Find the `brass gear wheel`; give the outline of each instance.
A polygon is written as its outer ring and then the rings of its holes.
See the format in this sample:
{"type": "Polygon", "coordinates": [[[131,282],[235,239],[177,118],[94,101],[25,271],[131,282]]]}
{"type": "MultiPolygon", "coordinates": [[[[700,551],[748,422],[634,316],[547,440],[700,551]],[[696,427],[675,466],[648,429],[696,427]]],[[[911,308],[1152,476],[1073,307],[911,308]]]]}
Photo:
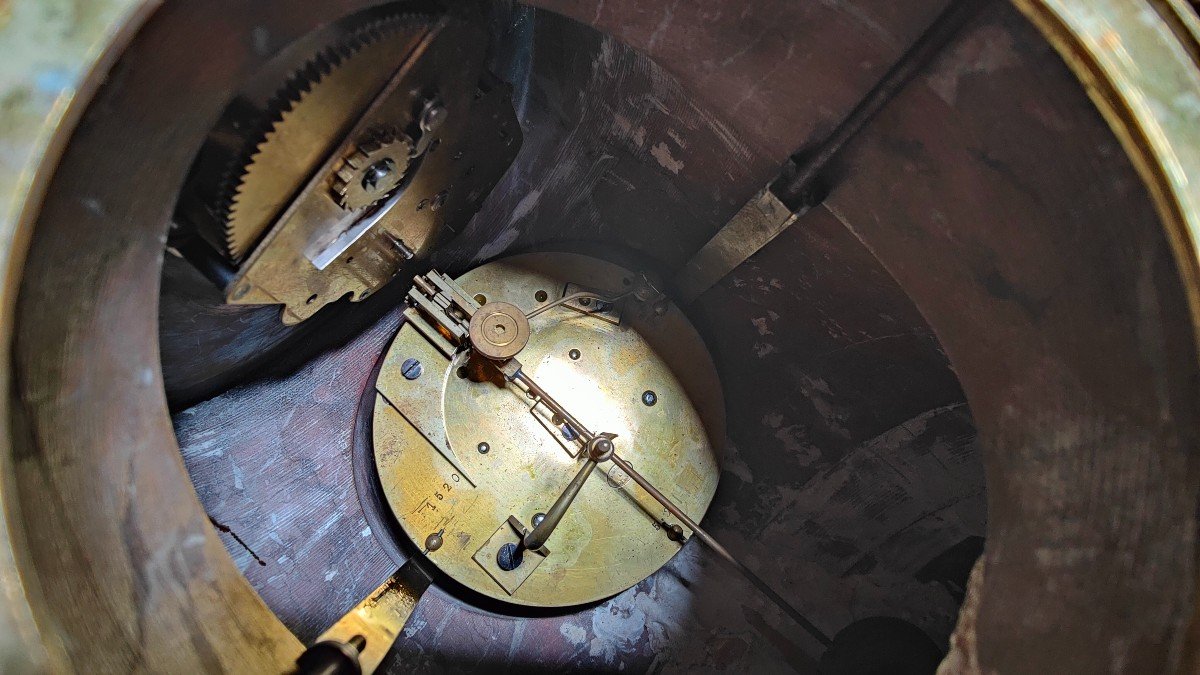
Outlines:
{"type": "MultiPolygon", "coordinates": [[[[338,43],[322,50],[291,76],[267,105],[267,114],[261,132],[249,139],[246,152],[231,167],[217,203],[223,223],[222,238],[228,258],[238,264],[251,252],[298,189],[315,172],[384,83],[408,54],[412,39],[429,25],[431,18],[423,15],[396,15],[358,28],[338,43]]],[[[404,170],[408,157],[396,167],[404,170]]]]}
{"type": "Polygon", "coordinates": [[[414,145],[407,135],[390,127],[373,131],[366,140],[360,142],[351,153],[344,157],[334,171],[331,186],[332,195],[341,207],[347,210],[356,210],[373,204],[385,197],[401,183],[409,164],[414,145]]]}

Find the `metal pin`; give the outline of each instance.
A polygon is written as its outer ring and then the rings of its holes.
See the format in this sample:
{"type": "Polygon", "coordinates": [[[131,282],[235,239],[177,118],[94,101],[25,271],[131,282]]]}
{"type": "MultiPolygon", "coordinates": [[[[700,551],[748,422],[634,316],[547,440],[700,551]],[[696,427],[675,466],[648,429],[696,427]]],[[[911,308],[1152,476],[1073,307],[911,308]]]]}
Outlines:
{"type": "Polygon", "coordinates": [[[444,530],[439,530],[438,532],[432,533],[429,535],[425,541],[425,547],[428,552],[433,552],[439,549],[443,543],[443,534],[444,530]]]}
{"type": "Polygon", "coordinates": [[[402,240],[393,234],[385,231],[386,238],[401,256],[406,260],[410,260],[415,256],[415,252],[402,240]]]}

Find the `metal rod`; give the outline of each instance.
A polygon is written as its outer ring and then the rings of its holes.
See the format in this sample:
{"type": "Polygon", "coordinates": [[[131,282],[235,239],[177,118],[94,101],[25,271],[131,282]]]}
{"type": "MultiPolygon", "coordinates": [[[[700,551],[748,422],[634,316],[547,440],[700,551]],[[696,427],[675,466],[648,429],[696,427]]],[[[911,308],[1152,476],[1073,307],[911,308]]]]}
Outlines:
{"type": "Polygon", "coordinates": [[[781,178],[772,188],[780,198],[794,208],[799,200],[803,206],[807,197],[806,193],[820,173],[858,132],[927,65],[931,62],[988,0],[954,0],[935,19],[916,41],[884,75],[811,155],[802,153],[795,159],[796,167],[790,177],[781,178]]]}
{"type": "Polygon", "coordinates": [[[535,382],[523,370],[519,370],[513,378],[520,381],[553,412],[561,416],[583,440],[587,444],[595,437],[593,433],[535,382]]]}
{"type": "Polygon", "coordinates": [[[583,291],[579,291],[565,296],[555,301],[526,313],[526,319],[531,319],[549,310],[574,300],[593,299],[599,301],[596,309],[587,309],[577,310],[585,314],[589,314],[599,311],[599,303],[604,303],[613,304],[630,294],[628,292],[609,298],[593,292],[583,291]]]}
{"type": "Polygon", "coordinates": [[[221,291],[225,292],[237,275],[237,269],[233,266],[210,245],[193,231],[173,226],[171,239],[167,243],[221,291]]]}
{"type": "Polygon", "coordinates": [[[538,550],[544,545],[555,529],[595,468],[597,463],[589,456],[580,470],[546,513],[542,521],[522,539],[522,547],[528,550],[538,550]]]}
{"type": "Polygon", "coordinates": [[[740,562],[726,549],[669,499],[656,488],[627,462],[614,453],[610,459],[636,483],[686,526],[707,546],[747,578],[756,588],[770,599],[821,644],[828,646],[833,641],[805,617],[752,571],[740,562]]]}
{"type": "Polygon", "coordinates": [[[577,292],[565,296],[555,301],[543,306],[530,311],[526,315],[526,319],[531,319],[542,313],[571,301],[586,298],[591,299],[604,300],[603,296],[590,292],[577,292]]]}
{"type": "MultiPolygon", "coordinates": [[[[741,563],[726,549],[628,463],[613,451],[608,457],[636,483],[686,526],[707,546],[748,579],[751,583],[821,644],[828,646],[833,641],[752,571],[741,563]]],[[[590,445],[594,435],[521,370],[513,377],[520,380],[554,412],[562,416],[590,445]]],[[[551,508],[557,508],[573,487],[572,500],[593,468],[585,466],[551,508]]],[[[562,511],[571,503],[568,499],[562,511]]],[[[551,519],[548,512],[546,520],[551,519]]],[[[544,544],[544,538],[539,545],[544,544]]]]}

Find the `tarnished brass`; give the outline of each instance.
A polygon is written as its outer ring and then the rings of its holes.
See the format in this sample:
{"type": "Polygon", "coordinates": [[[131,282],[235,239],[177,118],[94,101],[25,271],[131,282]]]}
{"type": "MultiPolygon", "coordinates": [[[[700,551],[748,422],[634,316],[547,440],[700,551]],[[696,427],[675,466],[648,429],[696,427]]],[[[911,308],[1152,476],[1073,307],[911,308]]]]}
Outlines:
{"type": "MultiPolygon", "coordinates": [[[[659,569],[683,544],[669,535],[677,520],[609,460],[601,461],[547,541],[548,554],[523,579],[500,583],[495,548],[523,537],[509,519],[530,530],[534,513],[545,513],[585,462],[569,425],[549,414],[524,388],[473,364],[466,352],[449,358],[411,322],[400,329],[380,371],[374,426],[375,455],[385,496],[407,535],[418,545],[432,532],[443,531],[444,546],[427,554],[443,571],[474,590],[501,600],[532,606],[568,606],[598,600],[622,591],[659,569]],[[417,357],[425,367],[423,376],[411,381],[401,374],[402,362],[417,357]]],[[[651,304],[626,299],[617,324],[564,303],[531,319],[529,343],[521,353],[522,367],[588,427],[615,434],[615,448],[696,521],[702,517],[719,479],[716,449],[724,435],[723,400],[711,360],[695,330],[674,305],[659,315],[651,304]],[[640,398],[648,388],[656,391],[660,402],[650,408],[640,398]]],[[[595,289],[608,297],[622,295],[637,276],[613,264],[579,255],[542,253],[516,257],[479,267],[457,280],[468,296],[483,295],[492,303],[509,302],[525,314],[563,298],[568,286],[595,289]]]]}
{"type": "MultiPolygon", "coordinates": [[[[19,94],[3,112],[13,151],[4,171],[3,263],[7,304],[12,308],[22,274],[26,288],[53,287],[59,312],[5,316],[5,327],[43,350],[66,345],[44,359],[53,367],[25,369],[11,397],[32,388],[40,394],[15,404],[44,435],[45,463],[19,474],[12,466],[38,457],[6,431],[4,441],[16,449],[4,454],[4,551],[5,607],[18,617],[1,621],[15,640],[2,649],[6,663],[45,660],[35,655],[46,646],[55,670],[69,671],[72,663],[126,663],[114,657],[125,654],[163,669],[196,669],[195,651],[215,643],[220,668],[271,667],[262,654],[296,650],[294,640],[254,595],[234,567],[222,556],[190,557],[186,571],[200,582],[164,584],[156,593],[130,593],[125,580],[129,545],[111,532],[112,513],[96,504],[125,503],[124,523],[141,523],[138,544],[154,550],[179,543],[180,527],[147,527],[148,522],[179,523],[204,520],[199,502],[192,500],[182,465],[159,462],[173,446],[169,424],[144,419],[143,411],[165,409],[157,387],[130,388],[131,373],[156,372],[156,350],[138,331],[153,323],[156,274],[143,250],[160,249],[155,218],[107,215],[103,229],[84,227],[99,223],[49,210],[38,226],[42,241],[59,242],[54,252],[90,274],[62,275],[62,264],[22,267],[47,186],[79,118],[131,34],[159,3],[117,0],[92,11],[71,14],[70,31],[26,31],[29,12],[16,11],[3,29],[15,69],[36,59],[40,69],[27,68],[30,82],[44,70],[57,77],[38,77],[36,88],[16,79],[8,86],[19,94]],[[142,616],[144,626],[194,626],[190,640],[176,639],[172,631],[105,631],[105,616],[142,616]],[[21,547],[58,527],[73,547],[21,547]],[[110,467],[136,467],[141,499],[125,500],[131,484],[110,467]],[[53,470],[54,481],[18,487],[18,479],[53,470]],[[41,51],[18,48],[19,35],[34,35],[43,42],[41,51]],[[41,592],[56,586],[73,590],[69,602],[41,592]],[[120,420],[124,434],[101,433],[105,420],[120,420]],[[183,497],[170,504],[144,496],[164,493],[183,497]],[[100,233],[93,239],[60,236],[91,229],[100,233]],[[58,656],[65,642],[79,662],[58,656]],[[97,301],[96,288],[121,290],[97,301]],[[58,402],[93,401],[89,407],[58,402]]],[[[1198,294],[1195,237],[1200,222],[1196,106],[1172,104],[1196,97],[1196,22],[1183,0],[1017,0],[1078,73],[1139,168],[1174,239],[1195,319],[1198,294]]],[[[228,67],[213,62],[240,63],[243,56],[234,50],[230,59],[206,60],[205,89],[187,92],[197,102],[226,84],[228,67]]],[[[238,5],[230,5],[220,24],[239,39],[221,45],[251,44],[238,5]]],[[[152,173],[128,171],[144,203],[160,209],[152,173]]],[[[156,39],[174,22],[193,17],[178,10],[193,3],[169,3],[157,17],[156,39]]],[[[168,161],[151,165],[169,183],[180,179],[168,161]]],[[[1012,448],[1002,439],[988,439],[999,457],[1012,448]]],[[[164,115],[184,135],[190,121],[164,115]]],[[[593,3],[579,3],[580,17],[593,15],[593,3]]],[[[67,169],[82,162],[77,156],[60,164],[67,169]]],[[[58,199],[80,201],[77,194],[63,192],[58,199]]],[[[1187,668],[1195,668],[1194,652],[1188,652],[1187,668]]],[[[56,26],[61,16],[46,9],[56,26]]],[[[31,264],[48,256],[29,255],[31,264]]],[[[23,359],[5,359],[20,368],[23,359]]]]}
{"type": "Polygon", "coordinates": [[[752,198],[687,262],[674,281],[680,301],[686,304],[691,302],[773,240],[796,220],[796,214],[778,199],[769,187],[765,187],[752,198]]]}
{"type": "Polygon", "coordinates": [[[530,334],[529,322],[522,311],[514,305],[504,302],[492,302],[485,305],[471,317],[469,332],[472,346],[478,353],[490,359],[499,360],[509,359],[517,355],[528,342],[530,334]]]}
{"type": "Polygon", "coordinates": [[[343,159],[341,164],[334,172],[331,188],[332,195],[344,209],[353,211],[374,204],[401,184],[414,153],[414,145],[408,136],[391,128],[374,130],[343,159]]]}
{"type": "Polygon", "coordinates": [[[1200,182],[1195,177],[1200,174],[1200,107],[1193,103],[1200,94],[1200,70],[1197,66],[1197,55],[1200,51],[1200,19],[1185,0],[1011,0],[1038,27],[1077,76],[1123,146],[1148,188],[1175,252],[1179,272],[1184,280],[1193,323],[1200,333],[1200,182]]]}
{"type": "Polygon", "coordinates": [[[439,235],[447,213],[446,204],[461,163],[454,155],[482,148],[466,148],[476,83],[481,78],[484,41],[477,27],[445,17],[414,43],[406,59],[383,85],[358,82],[357,87],[374,95],[354,108],[358,117],[339,124],[321,118],[328,105],[312,113],[315,118],[292,123],[310,130],[305,148],[321,148],[323,160],[255,247],[226,291],[226,301],[232,304],[283,304],[282,322],[292,325],[308,318],[325,305],[349,295],[354,302],[363,299],[388,282],[409,259],[426,254],[439,235]],[[406,173],[394,195],[369,208],[347,211],[342,205],[361,204],[365,200],[352,191],[341,199],[329,193],[339,185],[338,168],[379,125],[392,125],[414,132],[412,166],[394,161],[393,173],[406,173]],[[337,132],[336,147],[328,149],[330,129],[341,129],[350,123],[350,130],[337,132]]]}
{"type": "Polygon", "coordinates": [[[527,530],[517,518],[510,516],[499,527],[494,534],[486,540],[473,557],[480,567],[511,595],[533,574],[544,560],[551,554],[546,547],[525,551],[522,563],[514,569],[506,570],[497,564],[497,558],[501,549],[506,546],[518,546],[527,530]]]}
{"type": "Polygon", "coordinates": [[[332,641],[349,645],[357,643],[362,646],[356,657],[362,673],[370,673],[374,671],[387,653],[428,587],[431,581],[413,560],[407,563],[319,637],[315,643],[332,641]]]}
{"type": "MultiPolygon", "coordinates": [[[[277,120],[266,133],[247,165],[237,168],[237,173],[224,189],[230,192],[223,232],[208,234],[234,262],[242,262],[262,238],[296,191],[326,159],[327,154],[341,142],[341,135],[352,125],[375,94],[427,33],[431,22],[427,16],[396,16],[366,26],[346,37],[344,43],[329,48],[314,56],[269,105],[277,120]]],[[[356,145],[366,145],[368,140],[360,136],[356,145]]]]}

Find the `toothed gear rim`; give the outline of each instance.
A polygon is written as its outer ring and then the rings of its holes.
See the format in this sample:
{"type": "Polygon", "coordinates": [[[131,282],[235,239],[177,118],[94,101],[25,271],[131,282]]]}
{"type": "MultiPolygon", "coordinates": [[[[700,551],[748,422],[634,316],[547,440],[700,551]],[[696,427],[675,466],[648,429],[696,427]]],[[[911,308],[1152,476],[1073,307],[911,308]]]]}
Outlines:
{"type": "Polygon", "coordinates": [[[402,181],[411,159],[413,144],[407,135],[397,131],[394,127],[387,127],[373,132],[339,163],[332,177],[331,191],[338,204],[344,209],[355,210],[368,206],[381,200],[394,190],[402,181]]]}
{"type": "Polygon", "coordinates": [[[289,197],[326,155],[341,128],[340,124],[324,124],[324,128],[314,128],[305,109],[322,107],[328,113],[347,119],[359,109],[358,101],[334,96],[340,105],[330,106],[333,101],[321,101],[320,91],[338,88],[338,74],[365,70],[367,77],[383,78],[399,62],[396,58],[370,58],[371,51],[383,51],[405,45],[412,31],[423,29],[432,22],[433,16],[421,14],[397,14],[365,24],[337,43],[320,51],[289,77],[267,104],[263,118],[256,131],[248,136],[242,153],[232,161],[224,176],[215,207],[223,227],[220,238],[225,244],[225,254],[235,263],[242,262],[265,233],[289,197]],[[310,155],[290,156],[287,138],[297,125],[304,139],[290,144],[310,147],[310,155]],[[311,135],[318,135],[326,143],[312,143],[311,135]],[[276,165],[269,161],[276,155],[282,155],[276,165]]]}

